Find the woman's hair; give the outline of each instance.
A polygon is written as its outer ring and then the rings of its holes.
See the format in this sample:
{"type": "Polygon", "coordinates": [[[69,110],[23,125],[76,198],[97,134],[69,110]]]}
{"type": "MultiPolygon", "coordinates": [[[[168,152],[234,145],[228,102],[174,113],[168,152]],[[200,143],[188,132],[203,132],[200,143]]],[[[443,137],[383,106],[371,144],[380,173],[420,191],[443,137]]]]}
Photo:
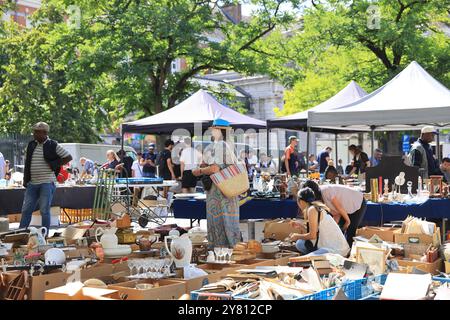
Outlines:
{"type": "Polygon", "coordinates": [[[314,181],[312,180],[307,180],[302,186],[302,188],[311,188],[314,193],[315,197],[315,200],[319,201],[323,201],[323,200],[319,185],[314,181]]]}
{"type": "Polygon", "coordinates": [[[303,201],[304,201],[309,205],[303,213],[307,218],[306,214],[310,206],[314,206],[315,208],[320,210],[322,209],[330,213],[330,209],[322,202],[316,199],[315,193],[314,192],[312,188],[308,187],[304,187],[298,192],[297,196],[298,202],[302,200],[303,201]]]}
{"type": "Polygon", "coordinates": [[[116,161],[120,161],[120,159],[114,150],[108,150],[107,153],[107,155],[112,154],[113,154],[114,158],[116,161]]]}

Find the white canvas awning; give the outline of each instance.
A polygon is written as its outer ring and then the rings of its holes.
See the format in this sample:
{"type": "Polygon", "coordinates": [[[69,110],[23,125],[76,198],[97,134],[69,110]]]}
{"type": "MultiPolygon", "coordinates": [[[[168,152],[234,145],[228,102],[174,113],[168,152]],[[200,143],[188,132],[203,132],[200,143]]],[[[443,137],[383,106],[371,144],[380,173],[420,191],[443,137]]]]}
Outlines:
{"type": "Polygon", "coordinates": [[[308,125],[308,112],[315,111],[329,111],[349,104],[358,100],[367,95],[367,92],[359,86],[353,79],[348,85],[336,94],[327,100],[312,108],[307,110],[290,115],[266,121],[271,128],[299,129],[305,129],[308,125]]]}
{"type": "Polygon", "coordinates": [[[450,91],[443,85],[426,72],[417,62],[414,61],[395,77],[377,90],[353,103],[332,110],[322,111],[308,111],[308,126],[312,127],[333,128],[345,128],[351,130],[359,130],[363,131],[372,128],[376,130],[410,130],[419,129],[423,125],[433,125],[439,127],[450,127],[450,91]]]}

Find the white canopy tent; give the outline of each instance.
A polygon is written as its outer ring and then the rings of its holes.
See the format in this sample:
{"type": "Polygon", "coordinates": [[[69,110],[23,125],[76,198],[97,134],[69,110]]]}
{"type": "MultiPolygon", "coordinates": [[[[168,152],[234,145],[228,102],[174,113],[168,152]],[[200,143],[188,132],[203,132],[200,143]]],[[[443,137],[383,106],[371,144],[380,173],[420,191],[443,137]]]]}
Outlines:
{"type": "Polygon", "coordinates": [[[367,92],[359,86],[353,79],[348,85],[336,94],[327,100],[310,109],[290,115],[268,120],[268,127],[291,129],[302,129],[308,127],[308,112],[312,111],[316,112],[321,111],[328,111],[339,108],[354,102],[367,95],[367,92]]]}
{"type": "Polygon", "coordinates": [[[421,67],[417,62],[413,61],[406,68],[390,81],[370,94],[350,104],[332,110],[308,112],[308,126],[313,127],[336,128],[346,128],[354,130],[367,130],[367,128],[374,128],[381,131],[392,130],[415,130],[419,126],[427,124],[439,127],[450,127],[450,90],[436,80],[421,67]]]}
{"type": "Polygon", "coordinates": [[[350,130],[366,131],[369,127],[372,132],[372,150],[373,148],[374,131],[401,130],[418,130],[424,125],[433,125],[441,128],[450,126],[450,91],[443,85],[426,72],[417,62],[413,61],[406,68],[390,81],[370,94],[355,102],[330,111],[308,112],[308,125],[312,127],[320,127],[333,129],[338,128],[346,128],[350,130]]]}

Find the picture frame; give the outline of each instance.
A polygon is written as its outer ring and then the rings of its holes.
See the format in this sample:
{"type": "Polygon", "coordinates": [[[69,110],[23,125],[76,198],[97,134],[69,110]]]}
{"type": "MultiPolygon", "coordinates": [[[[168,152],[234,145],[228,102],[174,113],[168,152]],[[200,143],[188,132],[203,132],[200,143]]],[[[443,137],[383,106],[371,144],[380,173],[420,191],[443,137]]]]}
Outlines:
{"type": "Polygon", "coordinates": [[[385,249],[381,248],[356,247],[356,263],[366,264],[369,266],[369,270],[375,275],[383,274],[386,270],[386,260],[388,254],[385,249]]]}

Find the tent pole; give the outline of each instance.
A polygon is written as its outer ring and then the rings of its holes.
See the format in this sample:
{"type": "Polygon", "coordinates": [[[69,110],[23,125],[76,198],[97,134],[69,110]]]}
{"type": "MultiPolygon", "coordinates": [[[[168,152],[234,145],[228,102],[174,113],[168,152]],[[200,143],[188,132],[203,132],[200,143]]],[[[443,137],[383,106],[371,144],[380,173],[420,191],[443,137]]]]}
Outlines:
{"type": "MultiPolygon", "coordinates": [[[[278,163],[279,163],[278,168],[278,172],[280,175],[281,171],[281,165],[282,167],[281,159],[282,157],[280,153],[279,142],[279,131],[281,130],[277,129],[276,132],[277,145],[278,153],[278,163]]],[[[284,148],[283,151],[284,153],[284,148]]]]}
{"type": "Polygon", "coordinates": [[[336,157],[335,162],[335,168],[338,164],[338,133],[335,133],[335,159],[336,157]]]}
{"type": "Polygon", "coordinates": [[[440,130],[438,129],[435,131],[437,132],[436,137],[436,157],[438,160],[440,164],[442,160],[442,155],[440,151],[440,130]]]}
{"type": "Polygon", "coordinates": [[[310,144],[310,128],[308,125],[307,130],[307,148],[306,152],[307,152],[306,158],[307,162],[307,174],[308,176],[310,172],[309,168],[310,168],[309,164],[310,144]]]}
{"type": "Polygon", "coordinates": [[[371,126],[371,164],[373,167],[374,155],[374,144],[375,136],[374,138],[375,132],[375,126],[371,126]]]}
{"type": "Polygon", "coordinates": [[[124,134],[123,129],[121,124],[121,150],[124,150],[124,134]]]}

